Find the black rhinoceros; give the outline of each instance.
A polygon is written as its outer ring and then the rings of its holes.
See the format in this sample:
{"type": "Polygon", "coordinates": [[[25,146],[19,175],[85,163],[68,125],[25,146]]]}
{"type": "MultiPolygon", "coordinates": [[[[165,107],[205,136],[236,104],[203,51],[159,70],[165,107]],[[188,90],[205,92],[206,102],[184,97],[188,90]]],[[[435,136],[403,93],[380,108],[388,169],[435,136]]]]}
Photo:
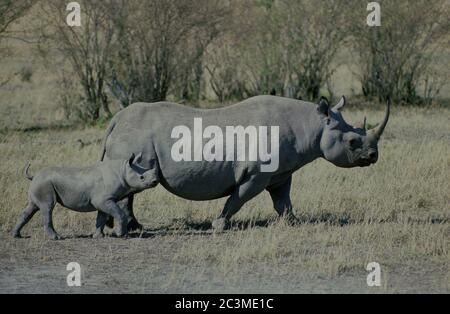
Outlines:
{"type": "MultiPolygon", "coordinates": [[[[354,127],[346,123],[340,112],[345,104],[344,96],[332,109],[327,99],[322,97],[318,104],[297,100],[273,96],[257,96],[228,107],[216,109],[199,109],[168,102],[146,103],[136,103],[117,113],[113,118],[107,130],[101,160],[125,159],[132,153],[143,153],[142,159],[145,167],[158,161],[160,183],[170,192],[182,198],[193,200],[210,200],[228,196],[225,206],[218,218],[213,223],[213,227],[218,230],[223,229],[230,218],[248,201],[266,189],[270,193],[276,212],[280,215],[287,215],[290,220],[294,219],[290,197],[292,174],[301,167],[319,158],[323,158],[339,167],[364,167],[376,163],[378,158],[378,149],[377,144],[388,122],[390,109],[389,102],[384,120],[376,128],[366,131],[365,123],[358,127],[354,127]],[[205,149],[208,138],[229,132],[227,127],[240,127],[246,137],[239,139],[233,144],[235,149],[240,150],[237,146],[242,144],[250,152],[258,146],[250,136],[253,130],[266,130],[273,128],[271,132],[278,133],[278,143],[271,143],[272,150],[278,145],[278,152],[272,152],[270,160],[241,158],[232,151],[233,159],[226,150],[210,151],[216,158],[211,159],[201,155],[201,148],[205,149]],[[193,134],[201,134],[201,130],[195,130],[200,119],[202,127],[212,126],[203,138],[185,139],[183,149],[194,148],[194,157],[188,152],[180,152],[174,157],[174,146],[180,147],[180,136],[183,130],[191,130],[193,134]],[[270,171],[261,171],[262,167],[271,163],[278,166],[270,171]]],[[[130,216],[129,230],[140,227],[133,215],[133,196],[129,196],[121,206],[130,216]]],[[[224,143],[218,139],[215,144],[224,143]]]]}

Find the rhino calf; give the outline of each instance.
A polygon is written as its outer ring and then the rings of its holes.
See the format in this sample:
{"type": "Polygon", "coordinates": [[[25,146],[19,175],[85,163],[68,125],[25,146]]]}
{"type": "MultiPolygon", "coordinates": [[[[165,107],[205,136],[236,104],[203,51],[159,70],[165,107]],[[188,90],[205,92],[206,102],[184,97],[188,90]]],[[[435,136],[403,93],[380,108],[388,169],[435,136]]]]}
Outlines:
{"type": "Polygon", "coordinates": [[[45,230],[50,238],[55,240],[60,238],[54,229],[52,221],[52,213],[56,203],[73,210],[80,212],[87,212],[98,211],[96,230],[94,237],[103,236],[103,230],[109,214],[119,221],[117,235],[122,236],[127,233],[128,215],[118,207],[117,202],[130,195],[155,186],[159,183],[157,161],[153,161],[149,168],[144,168],[140,165],[142,154],[137,156],[133,155],[127,160],[112,160],[100,162],[93,166],[81,168],[55,167],[50,167],[42,170],[33,177],[28,174],[29,164],[26,168],[25,174],[28,179],[32,181],[28,193],[28,204],[13,231],[13,237],[20,237],[20,231],[38,210],[42,212],[45,230]]]}

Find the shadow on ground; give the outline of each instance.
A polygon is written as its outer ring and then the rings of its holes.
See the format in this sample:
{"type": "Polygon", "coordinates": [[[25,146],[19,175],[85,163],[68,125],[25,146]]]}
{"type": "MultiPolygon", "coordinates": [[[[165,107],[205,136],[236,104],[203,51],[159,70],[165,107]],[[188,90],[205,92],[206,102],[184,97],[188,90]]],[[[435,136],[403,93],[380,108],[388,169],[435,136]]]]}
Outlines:
{"type": "MultiPolygon", "coordinates": [[[[169,224],[154,228],[145,228],[140,232],[130,232],[128,238],[151,238],[156,236],[175,235],[210,235],[214,233],[212,226],[212,221],[208,220],[199,221],[195,221],[188,219],[173,219],[169,224]]],[[[388,223],[398,223],[399,219],[392,217],[385,219],[355,219],[345,215],[337,215],[325,212],[320,214],[312,215],[299,215],[296,222],[290,225],[294,227],[309,224],[326,224],[332,226],[343,226],[355,224],[388,223]]],[[[272,217],[264,218],[237,220],[232,220],[230,224],[225,232],[230,232],[246,230],[254,228],[266,228],[274,224],[280,223],[284,223],[288,224],[288,222],[273,215],[272,217]]],[[[409,218],[404,223],[425,224],[441,224],[448,223],[450,219],[445,217],[438,217],[427,220],[413,219],[409,218]]],[[[79,236],[82,238],[87,236],[79,236]]]]}
{"type": "MultiPolygon", "coordinates": [[[[208,220],[198,221],[187,219],[173,219],[170,223],[154,228],[145,228],[141,231],[130,232],[127,236],[129,238],[150,238],[158,236],[181,235],[210,235],[214,233],[212,226],[212,221],[208,220]]],[[[345,215],[338,216],[332,213],[324,213],[313,215],[298,215],[296,222],[290,225],[294,227],[309,224],[326,224],[332,226],[343,226],[355,224],[368,224],[375,223],[379,224],[388,223],[399,223],[399,219],[392,217],[385,219],[355,219],[345,215]]],[[[291,224],[273,215],[272,217],[264,218],[237,220],[232,220],[229,226],[224,232],[232,232],[246,230],[254,228],[266,228],[274,224],[280,223],[291,224]]],[[[424,224],[443,224],[448,223],[450,219],[446,217],[438,217],[427,220],[407,218],[403,223],[424,224]]],[[[91,238],[93,235],[76,235],[74,236],[64,237],[61,239],[76,239],[91,238]]],[[[109,237],[117,237],[113,232],[107,235],[109,237]]]]}

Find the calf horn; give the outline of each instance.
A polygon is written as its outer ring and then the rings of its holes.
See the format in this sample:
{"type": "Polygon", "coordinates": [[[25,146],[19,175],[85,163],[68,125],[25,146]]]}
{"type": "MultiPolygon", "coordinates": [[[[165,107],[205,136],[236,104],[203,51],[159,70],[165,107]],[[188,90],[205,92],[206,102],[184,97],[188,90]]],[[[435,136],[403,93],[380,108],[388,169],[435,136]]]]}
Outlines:
{"type": "Polygon", "coordinates": [[[372,135],[378,140],[379,140],[388,122],[390,113],[390,100],[388,100],[387,103],[387,108],[383,122],[378,126],[375,128],[371,130],[370,129],[372,135]]]}

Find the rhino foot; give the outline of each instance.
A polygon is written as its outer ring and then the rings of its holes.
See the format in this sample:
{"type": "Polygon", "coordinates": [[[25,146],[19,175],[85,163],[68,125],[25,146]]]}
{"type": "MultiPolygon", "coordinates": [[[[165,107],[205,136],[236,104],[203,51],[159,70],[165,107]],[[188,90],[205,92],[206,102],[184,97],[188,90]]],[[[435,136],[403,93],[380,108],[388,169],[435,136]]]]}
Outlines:
{"type": "Polygon", "coordinates": [[[212,223],[212,227],[215,233],[219,233],[224,231],[227,228],[228,224],[228,220],[225,218],[216,218],[212,223]]]}
{"type": "Polygon", "coordinates": [[[108,216],[108,218],[105,224],[107,227],[113,229],[114,227],[114,218],[112,216],[108,216]]]}
{"type": "Polygon", "coordinates": [[[134,217],[133,219],[132,219],[128,222],[128,226],[127,227],[128,231],[134,231],[138,230],[141,231],[143,230],[143,226],[139,223],[137,221],[134,217]]]}
{"type": "Polygon", "coordinates": [[[63,238],[56,233],[53,233],[48,235],[49,239],[54,240],[60,240],[63,238]]]}
{"type": "Polygon", "coordinates": [[[92,235],[93,240],[94,239],[98,239],[106,237],[105,236],[103,232],[98,230],[92,235]]]}

